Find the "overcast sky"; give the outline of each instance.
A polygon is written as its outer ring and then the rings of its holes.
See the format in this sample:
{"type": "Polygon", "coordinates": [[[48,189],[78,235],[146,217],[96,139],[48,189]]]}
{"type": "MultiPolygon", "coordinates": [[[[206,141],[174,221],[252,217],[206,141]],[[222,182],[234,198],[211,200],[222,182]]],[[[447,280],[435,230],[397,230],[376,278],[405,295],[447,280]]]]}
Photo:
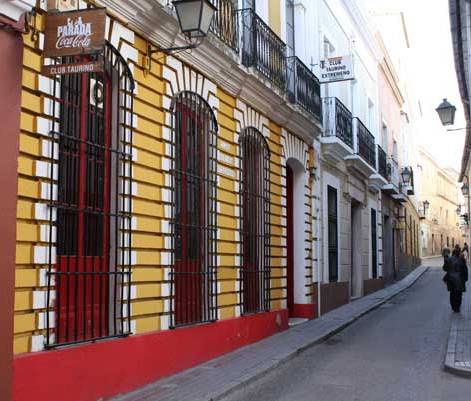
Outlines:
{"type": "MultiPolygon", "coordinates": [[[[452,167],[459,171],[464,141],[464,131],[448,132],[441,125],[437,115],[434,110],[445,97],[458,108],[454,128],[460,128],[465,126],[464,118],[461,100],[459,93],[454,65],[448,7],[448,0],[410,0],[404,3],[408,9],[406,16],[414,58],[414,70],[412,78],[416,81],[416,89],[422,105],[426,129],[420,134],[418,143],[425,147],[437,160],[444,167],[452,167]]],[[[399,0],[388,0],[394,2],[399,0]]]]}

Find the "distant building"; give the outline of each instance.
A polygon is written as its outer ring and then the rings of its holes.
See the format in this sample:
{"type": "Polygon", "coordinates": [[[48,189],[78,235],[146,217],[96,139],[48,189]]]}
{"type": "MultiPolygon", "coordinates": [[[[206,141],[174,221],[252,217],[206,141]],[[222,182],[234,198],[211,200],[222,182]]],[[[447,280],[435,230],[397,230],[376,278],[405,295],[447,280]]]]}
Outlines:
{"type": "Polygon", "coordinates": [[[463,245],[462,233],[460,227],[460,217],[457,212],[460,206],[459,193],[459,189],[457,181],[458,177],[458,172],[448,169],[442,169],[430,154],[422,147],[419,151],[419,156],[417,174],[420,180],[421,184],[419,196],[422,201],[420,207],[421,222],[420,227],[420,244],[421,252],[423,257],[435,256],[440,255],[444,247],[450,248],[457,244],[463,245]],[[427,206],[424,211],[424,201],[427,206]]]}

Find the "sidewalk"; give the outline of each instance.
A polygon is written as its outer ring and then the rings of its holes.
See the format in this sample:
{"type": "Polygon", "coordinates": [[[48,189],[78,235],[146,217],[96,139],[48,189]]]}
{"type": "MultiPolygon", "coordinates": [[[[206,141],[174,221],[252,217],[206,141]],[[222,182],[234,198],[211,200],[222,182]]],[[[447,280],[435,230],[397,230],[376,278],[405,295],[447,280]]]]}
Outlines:
{"type": "Polygon", "coordinates": [[[321,317],[296,326],[288,330],[195,367],[156,382],[133,392],[113,398],[114,401],[215,401],[256,379],[277,366],[291,359],[304,350],[322,341],[340,331],[364,315],[378,307],[412,285],[429,268],[425,266],[420,266],[399,282],[334,310],[321,317]]]}
{"type": "MultiPolygon", "coordinates": [[[[463,294],[463,301],[461,309],[461,313],[452,313],[450,332],[448,340],[448,346],[445,361],[445,370],[455,374],[471,377],[471,288],[468,288],[468,291],[463,294]]],[[[470,287],[469,282],[467,287],[470,287]]]]}

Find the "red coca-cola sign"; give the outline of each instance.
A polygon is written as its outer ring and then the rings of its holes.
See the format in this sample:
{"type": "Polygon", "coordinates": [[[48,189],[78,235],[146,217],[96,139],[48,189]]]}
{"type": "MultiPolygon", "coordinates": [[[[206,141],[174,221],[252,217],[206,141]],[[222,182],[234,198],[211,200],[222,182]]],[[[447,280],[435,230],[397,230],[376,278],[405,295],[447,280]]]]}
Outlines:
{"type": "Polygon", "coordinates": [[[68,56],[94,53],[102,51],[105,43],[105,24],[106,16],[105,9],[101,8],[48,14],[46,18],[46,23],[44,53],[44,57],[51,57],[68,56]]]}

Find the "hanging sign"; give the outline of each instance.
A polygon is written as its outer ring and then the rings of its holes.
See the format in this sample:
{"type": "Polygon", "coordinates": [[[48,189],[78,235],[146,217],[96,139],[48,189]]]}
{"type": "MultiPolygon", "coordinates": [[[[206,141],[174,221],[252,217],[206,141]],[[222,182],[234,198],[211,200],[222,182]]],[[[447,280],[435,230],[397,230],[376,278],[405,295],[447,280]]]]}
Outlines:
{"type": "Polygon", "coordinates": [[[318,75],[320,83],[327,83],[350,80],[354,80],[353,67],[353,58],[350,54],[349,56],[342,56],[329,58],[320,61],[319,66],[319,71],[318,75]]]}
{"type": "Polygon", "coordinates": [[[93,8],[76,11],[72,11],[48,14],[46,18],[45,38],[43,55],[50,58],[65,56],[72,56],[102,52],[105,44],[105,29],[106,13],[104,8],[93,8]]]}

